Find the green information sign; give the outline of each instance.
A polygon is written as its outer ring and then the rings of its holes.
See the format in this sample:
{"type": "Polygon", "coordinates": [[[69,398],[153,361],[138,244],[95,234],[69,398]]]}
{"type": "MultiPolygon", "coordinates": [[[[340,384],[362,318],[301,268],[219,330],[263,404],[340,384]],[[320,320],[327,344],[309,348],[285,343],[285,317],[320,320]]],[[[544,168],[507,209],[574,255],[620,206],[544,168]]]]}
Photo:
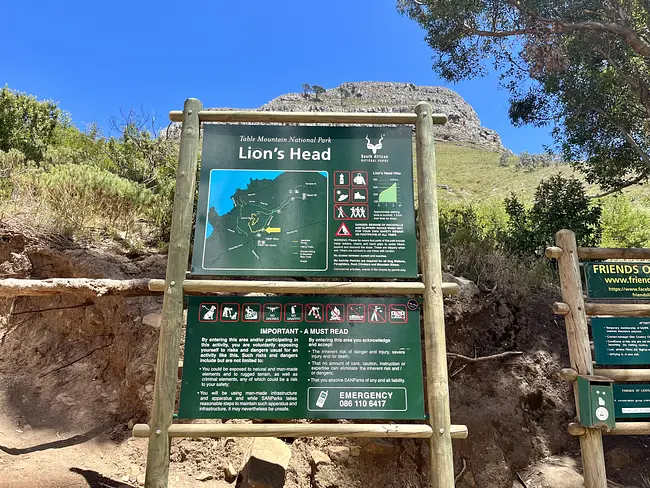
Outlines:
{"type": "Polygon", "coordinates": [[[412,159],[412,136],[410,128],[350,127],[207,125],[204,130],[199,196],[191,273],[198,275],[276,276],[281,275],[385,277],[417,277],[412,159]]]}
{"type": "Polygon", "coordinates": [[[617,420],[643,418],[650,418],[650,384],[614,384],[614,393],[615,417],[617,420]]]}
{"type": "Polygon", "coordinates": [[[650,318],[592,318],[591,321],[595,352],[596,364],[603,365],[645,365],[650,364],[650,318]]]}
{"type": "Polygon", "coordinates": [[[592,299],[650,299],[650,262],[610,262],[592,263],[584,263],[584,269],[586,280],[588,297],[592,299]]]}
{"type": "Polygon", "coordinates": [[[246,418],[269,419],[301,418],[394,419],[424,419],[424,412],[419,305],[416,299],[339,297],[323,296],[281,297],[190,297],[179,414],[179,418],[246,418]]]}

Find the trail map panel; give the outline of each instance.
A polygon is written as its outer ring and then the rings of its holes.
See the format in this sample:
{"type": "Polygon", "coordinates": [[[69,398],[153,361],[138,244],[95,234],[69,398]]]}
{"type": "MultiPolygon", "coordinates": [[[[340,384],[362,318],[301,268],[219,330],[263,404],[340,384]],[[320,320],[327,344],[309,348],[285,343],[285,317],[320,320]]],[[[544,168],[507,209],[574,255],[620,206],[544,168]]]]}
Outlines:
{"type": "Polygon", "coordinates": [[[588,297],[592,299],[650,299],[650,262],[605,262],[595,263],[584,263],[584,269],[586,280],[588,297]]]}
{"type": "Polygon", "coordinates": [[[288,418],[407,419],[424,419],[419,303],[415,299],[314,296],[277,296],[273,297],[190,297],[179,413],[179,417],[192,419],[231,418],[284,419],[288,418]]]}
{"type": "Polygon", "coordinates": [[[407,128],[363,127],[298,127],[205,125],[201,173],[192,267],[192,273],[198,275],[280,276],[289,274],[306,276],[417,277],[413,188],[411,130],[407,128]]]}
{"type": "Polygon", "coordinates": [[[650,318],[599,318],[593,317],[591,321],[596,363],[600,365],[650,365],[650,318]]]}

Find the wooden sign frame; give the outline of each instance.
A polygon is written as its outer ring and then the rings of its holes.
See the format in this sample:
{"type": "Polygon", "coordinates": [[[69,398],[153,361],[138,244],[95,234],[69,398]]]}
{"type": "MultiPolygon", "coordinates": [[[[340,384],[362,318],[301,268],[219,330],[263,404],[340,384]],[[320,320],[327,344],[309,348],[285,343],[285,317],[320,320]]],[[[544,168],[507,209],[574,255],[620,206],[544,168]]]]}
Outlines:
{"type": "Polygon", "coordinates": [[[164,290],[152,413],[149,424],[137,424],[133,430],[134,436],[149,438],[145,488],[168,488],[171,437],[272,436],[289,437],[312,436],[428,438],[430,442],[431,486],[435,488],[454,488],[452,438],[467,438],[467,426],[451,424],[450,413],[443,298],[443,294],[458,292],[458,285],[442,282],[434,137],[434,125],[447,123],[446,115],[434,114],[429,102],[420,102],[415,108],[415,113],[328,113],[225,111],[203,111],[201,102],[192,98],[185,100],[184,111],[170,111],[170,120],[182,123],[179,160],[165,282],[150,282],[150,290],[164,290]],[[190,247],[193,204],[199,149],[200,126],[202,122],[308,123],[349,124],[415,124],[419,207],[421,282],[297,282],[220,280],[216,281],[185,281],[190,247]],[[173,424],[173,413],[176,398],[180,341],[183,322],[183,294],[195,292],[251,292],[265,290],[275,293],[314,293],[350,295],[359,293],[381,295],[415,293],[423,295],[426,385],[429,424],[173,424]]]}
{"type": "MultiPolygon", "coordinates": [[[[574,395],[577,409],[579,405],[577,381],[578,375],[598,375],[614,381],[650,381],[650,369],[621,369],[601,368],[595,369],[592,357],[587,316],[646,317],[650,316],[650,304],[629,304],[585,303],[583,292],[579,259],[625,259],[650,260],[650,249],[632,248],[628,249],[608,248],[578,247],[575,235],[571,230],[563,229],[556,234],[556,246],[546,248],[546,258],[557,258],[563,302],[558,302],[553,305],[553,309],[556,314],[564,316],[568,342],[571,368],[562,369],[560,376],[567,381],[574,382],[574,395]]],[[[583,465],[585,488],[608,488],[602,435],[650,435],[650,422],[616,422],[615,428],[609,430],[584,427],[578,421],[567,426],[570,435],[579,436],[583,465]]]]}

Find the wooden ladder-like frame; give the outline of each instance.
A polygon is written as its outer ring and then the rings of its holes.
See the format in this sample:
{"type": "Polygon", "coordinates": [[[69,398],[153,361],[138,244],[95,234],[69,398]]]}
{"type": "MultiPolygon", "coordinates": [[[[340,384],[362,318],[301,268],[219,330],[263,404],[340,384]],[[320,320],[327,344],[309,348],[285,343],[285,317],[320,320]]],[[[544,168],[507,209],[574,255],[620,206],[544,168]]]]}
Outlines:
{"type": "MultiPolygon", "coordinates": [[[[561,377],[567,381],[574,382],[574,394],[576,406],[578,410],[578,398],[577,379],[578,375],[594,375],[603,376],[616,381],[650,381],[650,369],[595,369],[592,358],[587,316],[650,317],[650,304],[629,304],[585,303],[584,299],[579,259],[650,259],[650,249],[628,249],[577,247],[575,233],[569,230],[561,230],[556,235],[556,247],[546,248],[546,257],[558,259],[558,264],[563,302],[558,302],[553,305],[553,310],[556,314],[564,316],[568,342],[571,368],[562,369],[561,377]]],[[[570,435],[579,436],[582,456],[585,488],[607,488],[607,482],[602,435],[650,435],[650,422],[616,422],[616,427],[608,431],[594,428],[587,428],[577,423],[570,423],[568,428],[570,435]]]]}
{"type": "Polygon", "coordinates": [[[467,428],[463,425],[451,425],[450,414],[443,299],[443,294],[458,292],[458,286],[453,283],[442,283],[434,138],[434,124],[446,124],[447,115],[433,114],[430,103],[422,102],[415,107],[415,113],[330,113],[223,111],[203,111],[201,102],[195,99],[187,99],[183,111],[170,111],[170,120],[182,123],[179,159],[166,276],[165,281],[153,279],[149,286],[152,291],[164,291],[164,297],[159,340],[153,406],[150,423],[135,425],[133,436],[149,438],[145,488],[168,488],[171,437],[272,436],[288,437],[313,436],[429,438],[430,442],[431,472],[431,486],[435,488],[454,488],[452,438],[467,438],[467,428]],[[200,126],[202,122],[309,123],[344,124],[414,124],[416,133],[417,178],[419,202],[421,282],[310,282],[210,280],[203,281],[185,280],[190,245],[194,195],[199,148],[200,126]],[[173,414],[177,390],[177,379],[181,332],[183,323],[183,298],[185,293],[210,292],[246,293],[261,291],[272,293],[314,293],[338,295],[372,294],[379,295],[402,294],[419,294],[423,295],[426,383],[429,424],[235,424],[173,424],[173,414]]]}

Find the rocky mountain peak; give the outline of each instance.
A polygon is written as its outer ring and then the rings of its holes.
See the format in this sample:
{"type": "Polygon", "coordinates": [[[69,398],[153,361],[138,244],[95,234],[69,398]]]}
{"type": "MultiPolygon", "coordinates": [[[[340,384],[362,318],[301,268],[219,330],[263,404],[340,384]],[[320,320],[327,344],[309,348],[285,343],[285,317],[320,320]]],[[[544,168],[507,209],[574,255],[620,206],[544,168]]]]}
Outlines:
{"type": "Polygon", "coordinates": [[[458,144],[482,147],[494,151],[504,151],[499,135],[493,130],[483,127],[474,109],[457,93],[447,88],[438,86],[420,86],[409,83],[387,82],[346,82],[339,86],[328,90],[318,96],[314,94],[292,93],[281,95],[257,109],[263,111],[350,112],[389,113],[412,112],[419,101],[429,101],[436,112],[447,114],[449,119],[446,125],[436,127],[437,139],[458,144]]]}

